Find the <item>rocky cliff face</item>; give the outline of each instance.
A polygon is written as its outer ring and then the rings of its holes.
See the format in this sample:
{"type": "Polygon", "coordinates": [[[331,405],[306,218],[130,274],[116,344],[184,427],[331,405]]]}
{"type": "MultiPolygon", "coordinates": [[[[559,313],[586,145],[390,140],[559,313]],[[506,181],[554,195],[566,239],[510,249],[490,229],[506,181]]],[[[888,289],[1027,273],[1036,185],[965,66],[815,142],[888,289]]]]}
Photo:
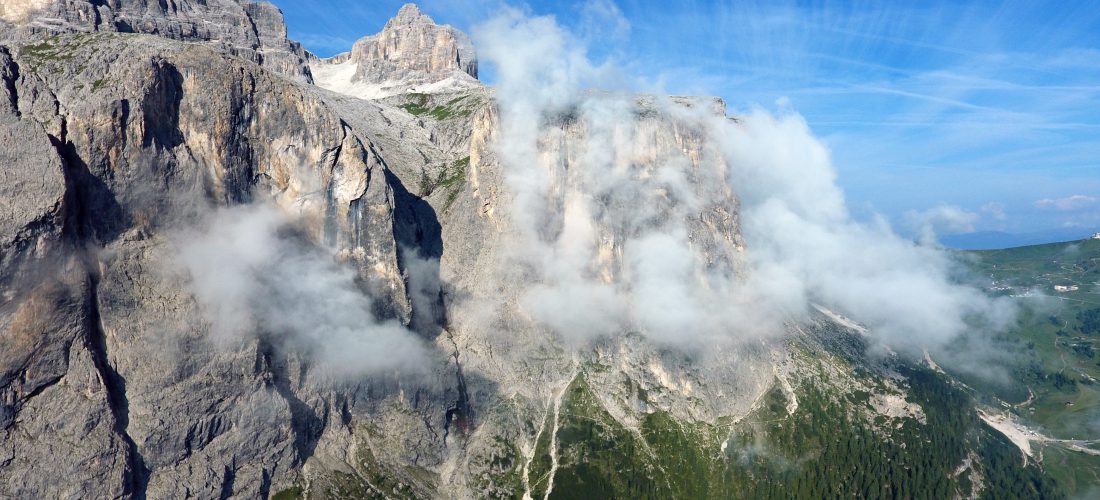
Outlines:
{"type": "MultiPolygon", "coordinates": [[[[270,6],[219,2],[131,3],[118,1],[63,9],[54,3],[7,4],[1,15],[19,26],[0,48],[0,398],[0,493],[16,497],[85,498],[269,497],[278,493],[313,498],[528,497],[599,492],[610,496],[725,497],[762,492],[795,472],[756,457],[762,446],[798,446],[779,421],[813,425],[825,411],[837,428],[876,426],[888,442],[925,423],[918,404],[856,406],[840,412],[820,398],[856,398],[875,391],[885,401],[906,400],[906,382],[886,363],[860,364],[850,355],[860,336],[822,317],[779,337],[706,353],[675,350],[640,331],[626,328],[577,343],[528,307],[531,285],[560,278],[529,255],[569,230],[563,216],[581,198],[603,209],[592,214],[593,264],[584,282],[615,287],[627,281],[630,245],[644,234],[682,232],[702,273],[737,280],[745,259],[736,199],[700,119],[726,120],[722,102],[674,98],[658,108],[649,97],[613,101],[632,119],[597,124],[569,110],[543,116],[531,149],[548,180],[542,187],[543,218],[517,209],[522,193],[499,142],[506,122],[494,91],[480,85],[366,100],[285,78],[285,68],[234,57],[222,44],[188,44],[184,16],[236,5],[254,23],[270,6]],[[303,338],[274,321],[238,322],[227,339],[193,268],[181,264],[181,249],[234,207],[269,207],[291,220],[264,242],[295,250],[277,263],[289,265],[306,254],[353,277],[338,283],[365,303],[339,335],[303,338]],[[392,342],[371,343],[379,324],[423,347],[413,366],[372,371],[365,361],[399,356],[392,342]],[[594,157],[620,168],[633,191],[594,189],[587,169],[594,157]],[[148,29],[60,29],[64,26],[96,26],[144,19],[148,29]],[[621,156],[604,159],[598,147],[612,136],[621,146],[621,156]],[[333,367],[325,340],[350,353],[333,367]]],[[[465,37],[405,7],[378,38],[358,45],[360,61],[390,77],[423,83],[443,75],[477,73],[465,37]]],[[[210,283],[236,293],[240,280],[269,284],[249,300],[274,301],[290,287],[323,296],[313,277],[263,267],[210,283]]],[[[247,260],[272,248],[246,244],[259,221],[247,218],[229,232],[230,247],[247,260]]],[[[345,313],[301,294],[291,299],[322,310],[309,321],[345,313]]],[[[256,40],[278,44],[282,25],[273,21],[256,40]]],[[[196,27],[204,41],[227,36],[196,27]]],[[[202,259],[222,262],[229,254],[201,254],[202,259]]]]}
{"type": "Polygon", "coordinates": [[[118,0],[91,2],[84,0],[15,0],[0,6],[0,31],[6,21],[13,38],[32,40],[48,33],[100,32],[145,33],[182,41],[206,42],[224,52],[249,60],[301,82],[313,82],[307,63],[309,56],[299,43],[288,39],[282,12],[271,3],[248,0],[179,0],[170,2],[143,0],[118,0]]]}
{"type": "Polygon", "coordinates": [[[208,206],[241,204],[263,197],[297,217],[305,237],[352,261],[378,315],[407,319],[410,310],[393,235],[393,195],[382,161],[373,148],[308,91],[258,67],[207,48],[149,36],[98,33],[54,36],[43,42],[1,51],[5,200],[19,200],[4,211],[4,326],[3,405],[5,445],[12,454],[0,471],[3,489],[18,496],[218,496],[220,491],[265,492],[312,455],[323,430],[346,410],[346,396],[308,392],[297,363],[261,337],[225,349],[207,344],[198,308],[181,276],[168,271],[174,253],[167,235],[208,206]],[[72,479],[65,484],[28,471],[49,468],[72,479]],[[83,61],[79,71],[69,60],[83,61]]]}
{"type": "Polygon", "coordinates": [[[350,60],[359,64],[355,76],[355,80],[377,82],[420,79],[430,81],[457,70],[477,79],[477,61],[473,46],[466,35],[450,26],[440,26],[421,12],[415,4],[406,4],[385,26],[379,34],[366,37],[356,42],[351,52],[350,60]]]}
{"type": "Polygon", "coordinates": [[[477,60],[473,45],[465,34],[450,26],[437,24],[412,4],[406,4],[385,26],[380,33],[365,37],[355,43],[350,53],[313,63],[312,68],[317,75],[318,85],[335,91],[366,98],[376,98],[412,91],[437,91],[441,89],[469,88],[474,85],[478,74],[477,60]]]}

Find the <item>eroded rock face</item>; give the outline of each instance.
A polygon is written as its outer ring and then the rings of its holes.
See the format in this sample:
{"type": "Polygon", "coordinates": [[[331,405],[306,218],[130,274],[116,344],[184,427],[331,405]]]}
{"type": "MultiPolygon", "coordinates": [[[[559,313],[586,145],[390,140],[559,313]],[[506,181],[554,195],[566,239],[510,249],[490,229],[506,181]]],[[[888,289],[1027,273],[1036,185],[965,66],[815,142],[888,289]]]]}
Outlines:
{"type": "Polygon", "coordinates": [[[350,395],[322,375],[303,370],[307,359],[284,350],[261,335],[225,347],[211,344],[185,275],[176,271],[170,233],[211,207],[247,203],[262,197],[293,216],[304,238],[352,263],[377,315],[407,322],[411,310],[393,234],[393,195],[383,164],[373,147],[306,89],[261,68],[202,46],[142,35],[97,33],[57,36],[29,47],[0,47],[0,176],[6,191],[0,215],[0,344],[1,490],[22,497],[218,496],[227,492],[262,496],[294,479],[348,403],[350,395]],[[50,469],[70,479],[33,472],[50,469]]]}
{"type": "Polygon", "coordinates": [[[476,53],[467,35],[448,25],[438,25],[413,4],[406,4],[385,26],[380,33],[360,39],[349,52],[327,59],[311,61],[311,69],[319,86],[337,92],[365,99],[374,99],[412,92],[443,92],[478,87],[476,53]]]}
{"type": "Polygon", "coordinates": [[[450,76],[455,69],[477,79],[477,61],[473,46],[466,35],[452,27],[438,25],[429,17],[425,15],[413,4],[406,4],[385,26],[381,33],[358,40],[352,49],[350,60],[359,65],[355,74],[355,80],[373,82],[400,81],[428,83],[450,76]]]}
{"type": "Polygon", "coordinates": [[[168,2],[153,0],[116,0],[93,2],[85,0],[15,0],[0,6],[0,24],[9,23],[16,39],[32,39],[43,33],[100,32],[144,33],[183,41],[206,42],[227,53],[250,60],[299,81],[312,82],[307,60],[310,56],[298,43],[288,39],[282,12],[271,3],[248,0],[179,0],[168,2]]]}
{"type": "Polygon", "coordinates": [[[113,411],[118,393],[112,391],[105,362],[96,347],[94,306],[94,288],[80,252],[75,253],[69,233],[78,200],[73,196],[63,157],[34,113],[50,107],[39,105],[48,89],[37,77],[21,72],[8,48],[0,46],[0,182],[4,190],[0,212],[0,370],[0,433],[4,451],[0,453],[0,490],[17,497],[52,496],[74,498],[90,493],[115,497],[132,494],[135,463],[131,444],[118,432],[120,417],[113,411]],[[49,469],[72,480],[47,488],[51,480],[29,471],[49,469]]]}

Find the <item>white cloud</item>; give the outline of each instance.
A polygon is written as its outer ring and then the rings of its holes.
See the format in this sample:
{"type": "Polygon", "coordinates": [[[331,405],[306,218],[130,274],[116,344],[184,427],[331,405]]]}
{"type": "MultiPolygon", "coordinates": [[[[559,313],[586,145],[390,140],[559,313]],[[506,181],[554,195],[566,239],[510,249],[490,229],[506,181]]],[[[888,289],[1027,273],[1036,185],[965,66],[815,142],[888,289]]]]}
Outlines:
{"type": "Polygon", "coordinates": [[[960,234],[974,232],[975,224],[980,218],[978,214],[967,211],[957,206],[942,204],[933,208],[922,211],[909,210],[904,215],[904,224],[916,234],[919,240],[924,244],[932,245],[936,243],[937,234],[960,234]]]}
{"type": "MultiPolygon", "coordinates": [[[[611,334],[635,330],[663,344],[689,348],[782,333],[788,320],[805,318],[813,302],[836,308],[870,325],[889,345],[914,348],[943,345],[975,324],[999,325],[1012,315],[1011,306],[951,279],[958,269],[948,254],[901,239],[882,220],[866,226],[851,219],[826,146],[812,135],[804,119],[790,111],[775,115],[758,108],[738,116],[737,123],[714,113],[706,101],[689,106],[656,97],[643,105],[629,95],[586,91],[615,71],[589,63],[582,41],[561,30],[550,17],[528,18],[512,10],[474,30],[483,58],[500,68],[497,92],[501,120],[496,148],[513,202],[507,211],[516,226],[511,267],[529,269],[535,284],[520,301],[522,309],[572,344],[611,334]],[[739,223],[748,249],[743,255],[710,216],[739,211],[731,191],[740,197],[739,223]]],[[[978,216],[947,205],[918,216],[957,230],[969,230],[978,216]]]]}
{"type": "Polygon", "coordinates": [[[337,263],[332,255],[311,244],[294,230],[294,222],[275,208],[260,202],[252,205],[215,209],[195,226],[170,235],[182,269],[189,276],[191,288],[207,323],[211,339],[219,345],[231,345],[260,336],[280,347],[311,353],[319,368],[332,373],[352,376],[397,370],[408,371],[425,365],[426,351],[420,339],[396,321],[378,319],[372,312],[372,301],[355,282],[355,273],[350,269],[337,263]]]}
{"type": "Polygon", "coordinates": [[[1094,205],[1098,200],[1096,197],[1078,194],[1066,197],[1054,199],[1048,198],[1037,200],[1034,204],[1036,208],[1045,209],[1052,209],[1060,211],[1074,211],[1083,209],[1094,205]]]}
{"type": "Polygon", "coordinates": [[[588,0],[581,6],[581,31],[584,38],[593,42],[607,43],[609,41],[623,41],[629,37],[631,30],[631,25],[618,6],[613,0],[588,0]]]}
{"type": "MultiPolygon", "coordinates": [[[[789,303],[798,299],[815,301],[841,310],[872,327],[877,334],[895,348],[938,347],[967,331],[974,320],[989,325],[1001,325],[1013,315],[1010,303],[988,299],[980,290],[956,283],[951,277],[958,269],[949,255],[934,248],[916,245],[896,236],[883,221],[869,226],[854,222],[847,214],[839,188],[831,182],[833,167],[818,140],[812,137],[805,122],[798,115],[773,116],[759,109],[744,117],[742,129],[726,131],[725,141],[735,173],[735,185],[741,193],[756,193],[742,198],[745,238],[753,259],[753,282],[771,281],[771,275],[778,275],[788,285],[761,296],[758,304],[789,303]],[[808,180],[818,185],[815,190],[794,189],[808,180]],[[766,182],[760,182],[762,172],[769,174],[766,182]]],[[[951,208],[932,211],[935,215],[962,225],[972,217],[951,208]]]]}

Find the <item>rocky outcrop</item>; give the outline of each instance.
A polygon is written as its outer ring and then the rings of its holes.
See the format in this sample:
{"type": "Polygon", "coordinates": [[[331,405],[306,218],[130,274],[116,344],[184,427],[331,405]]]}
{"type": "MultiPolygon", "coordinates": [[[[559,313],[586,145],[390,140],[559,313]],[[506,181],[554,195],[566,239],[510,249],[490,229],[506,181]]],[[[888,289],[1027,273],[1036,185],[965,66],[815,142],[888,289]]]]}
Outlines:
{"type": "Polygon", "coordinates": [[[99,32],[144,33],[182,41],[205,42],[223,52],[247,59],[301,82],[312,82],[307,60],[310,56],[299,43],[288,39],[282,12],[271,3],[248,0],[177,0],[170,2],[151,0],[114,0],[102,2],[91,2],[84,0],[15,0],[0,6],[0,27],[5,22],[9,24],[10,37],[25,40],[35,39],[46,33],[99,32]]]}
{"type": "Polygon", "coordinates": [[[49,109],[37,105],[46,89],[33,75],[23,74],[7,48],[0,47],[0,184],[3,191],[0,213],[0,441],[4,442],[0,458],[0,490],[14,497],[35,497],[50,491],[54,496],[75,498],[88,491],[114,497],[130,493],[134,468],[132,447],[117,431],[120,422],[113,411],[116,401],[104,378],[102,357],[97,355],[93,316],[89,313],[93,298],[91,282],[79,254],[74,252],[67,234],[75,202],[62,156],[34,115],[35,110],[49,109]],[[42,469],[47,468],[72,480],[48,490],[43,486],[51,481],[29,471],[42,469]]]}
{"type": "Polygon", "coordinates": [[[293,215],[304,238],[353,264],[378,316],[408,321],[410,306],[393,233],[394,192],[375,148],[308,91],[268,71],[202,46],[140,35],[94,33],[56,36],[28,46],[0,48],[0,174],[5,192],[0,221],[0,344],[0,491],[22,497],[214,497],[228,493],[267,494],[295,479],[305,461],[318,454],[326,431],[336,432],[350,397],[319,374],[302,370],[310,360],[258,335],[228,347],[211,344],[185,275],[175,265],[170,233],[210,208],[265,199],[293,215]],[[50,469],[67,478],[34,473],[50,469]]]}
{"type": "Polygon", "coordinates": [[[354,78],[359,81],[383,82],[404,80],[411,82],[418,80],[428,82],[450,76],[456,69],[477,79],[477,61],[473,46],[466,35],[450,26],[440,26],[421,12],[415,4],[405,4],[397,15],[388,22],[380,33],[360,39],[352,48],[350,60],[359,64],[354,78]]]}
{"type": "Polygon", "coordinates": [[[478,71],[476,53],[467,35],[448,25],[438,25],[413,4],[405,4],[395,18],[390,19],[381,32],[361,39],[354,44],[351,52],[313,63],[311,67],[317,78],[318,85],[328,89],[362,98],[372,99],[412,91],[435,92],[476,86],[478,71]]]}

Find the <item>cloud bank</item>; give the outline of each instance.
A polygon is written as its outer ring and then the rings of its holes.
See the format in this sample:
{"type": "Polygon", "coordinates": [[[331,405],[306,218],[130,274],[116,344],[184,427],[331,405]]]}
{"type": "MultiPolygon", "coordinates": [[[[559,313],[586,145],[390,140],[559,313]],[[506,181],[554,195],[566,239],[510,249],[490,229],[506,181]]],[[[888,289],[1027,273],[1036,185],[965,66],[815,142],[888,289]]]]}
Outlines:
{"type": "MultiPolygon", "coordinates": [[[[665,345],[696,348],[720,342],[752,340],[787,332],[787,321],[807,319],[814,303],[836,309],[870,326],[879,338],[896,349],[940,347],[972,328],[1001,327],[1011,318],[1013,308],[953,279],[960,269],[947,253],[899,238],[882,218],[870,226],[851,219],[826,146],[812,135],[805,121],[794,112],[753,109],[730,120],[714,101],[639,97],[617,92],[625,80],[613,67],[590,62],[582,39],[565,31],[551,17],[530,17],[517,10],[508,10],[473,30],[482,60],[497,67],[500,126],[496,148],[511,196],[510,215],[517,229],[510,264],[528,269],[534,283],[519,302],[529,316],[570,343],[582,343],[624,331],[637,331],[665,345]]],[[[948,209],[932,216],[954,223],[948,209]]]]}

